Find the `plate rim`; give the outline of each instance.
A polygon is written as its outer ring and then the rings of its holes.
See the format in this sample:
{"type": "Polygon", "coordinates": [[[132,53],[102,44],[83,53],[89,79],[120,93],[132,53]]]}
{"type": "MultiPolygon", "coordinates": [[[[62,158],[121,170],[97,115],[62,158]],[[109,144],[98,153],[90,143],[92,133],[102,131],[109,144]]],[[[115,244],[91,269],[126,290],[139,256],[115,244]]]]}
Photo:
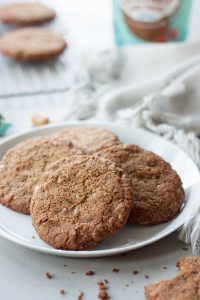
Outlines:
{"type": "MultiPolygon", "coordinates": [[[[158,234],[151,238],[137,244],[128,245],[124,247],[120,246],[114,249],[92,250],[76,251],[55,249],[53,248],[46,248],[42,246],[38,245],[33,245],[28,242],[19,239],[10,233],[5,231],[0,224],[0,236],[14,243],[24,247],[38,252],[47,254],[60,256],[82,258],[99,257],[115,255],[135,250],[144,247],[164,238],[179,229],[184,223],[184,219],[180,219],[178,223],[173,227],[160,235],[158,234]]],[[[131,126],[114,124],[110,122],[82,122],[61,122],[54,124],[50,124],[39,128],[35,128],[26,131],[22,133],[16,134],[6,138],[0,142],[0,149],[4,145],[19,138],[24,139],[28,138],[31,133],[35,134],[43,132],[43,134],[50,129],[58,129],[62,127],[70,128],[71,127],[100,127],[104,128],[109,127],[124,129],[128,127],[135,131],[143,133],[158,139],[159,140],[164,141],[172,147],[177,151],[182,152],[190,161],[198,173],[200,181],[200,172],[195,164],[192,160],[184,151],[174,144],[167,140],[166,140],[159,136],[142,128],[139,128],[131,126]]]]}

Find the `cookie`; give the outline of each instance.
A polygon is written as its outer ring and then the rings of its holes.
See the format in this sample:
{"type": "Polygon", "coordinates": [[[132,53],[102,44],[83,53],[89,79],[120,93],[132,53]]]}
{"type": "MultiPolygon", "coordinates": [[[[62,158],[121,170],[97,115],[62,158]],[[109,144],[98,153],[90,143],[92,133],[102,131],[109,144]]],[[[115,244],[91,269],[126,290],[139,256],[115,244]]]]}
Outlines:
{"type": "Polygon", "coordinates": [[[170,165],[160,157],[152,152],[143,149],[135,145],[118,145],[104,150],[103,154],[101,153],[98,155],[104,155],[113,161],[126,172],[130,176],[134,193],[134,201],[132,210],[129,218],[129,222],[135,224],[147,224],[152,225],[167,222],[178,214],[184,200],[184,192],[180,178],[170,165]]]}
{"type": "Polygon", "coordinates": [[[38,24],[52,20],[55,16],[55,12],[47,6],[41,3],[33,3],[29,2],[31,3],[17,3],[5,5],[0,6],[0,20],[4,23],[12,25],[31,25],[38,24]]]}
{"type": "Polygon", "coordinates": [[[56,57],[63,52],[67,45],[64,39],[61,35],[43,28],[25,28],[23,29],[19,29],[13,30],[7,33],[0,38],[0,52],[1,52],[9,57],[25,61],[38,61],[52,59],[56,57]]]}
{"type": "Polygon", "coordinates": [[[149,285],[145,287],[145,292],[146,300],[164,300],[168,299],[173,300],[196,300],[200,299],[200,257],[185,257],[177,261],[177,265],[180,270],[176,277],[166,280],[162,280],[158,282],[149,285]]]}
{"type": "Polygon", "coordinates": [[[22,142],[8,151],[0,162],[0,203],[12,209],[12,210],[26,214],[30,214],[30,201],[34,188],[43,172],[44,172],[47,165],[63,157],[67,157],[72,154],[82,154],[82,151],[78,149],[69,141],[46,137],[35,137],[22,142]]]}
{"type": "Polygon", "coordinates": [[[54,134],[54,136],[58,136],[60,138],[64,138],[71,139],[73,143],[84,150],[87,154],[91,154],[103,149],[116,145],[121,144],[121,143],[117,136],[112,132],[105,129],[99,128],[73,128],[65,130],[64,130],[54,134]]]}
{"type": "Polygon", "coordinates": [[[57,249],[80,250],[93,248],[102,241],[122,228],[126,223],[132,207],[132,192],[129,178],[114,164],[111,161],[90,155],[81,156],[72,156],[68,159],[61,159],[48,168],[39,181],[36,187],[31,200],[31,210],[32,222],[41,239],[57,249]]]}

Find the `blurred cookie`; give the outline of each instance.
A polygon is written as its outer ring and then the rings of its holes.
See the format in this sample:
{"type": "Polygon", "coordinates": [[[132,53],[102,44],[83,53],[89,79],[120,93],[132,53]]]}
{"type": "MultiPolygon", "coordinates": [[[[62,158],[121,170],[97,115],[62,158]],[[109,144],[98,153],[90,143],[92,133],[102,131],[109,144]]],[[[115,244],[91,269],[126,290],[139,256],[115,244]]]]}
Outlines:
{"type": "Polygon", "coordinates": [[[135,145],[118,145],[104,150],[104,154],[100,153],[99,155],[106,155],[106,157],[113,161],[127,173],[131,178],[134,196],[133,208],[130,215],[129,220],[130,223],[139,224],[148,224],[152,225],[167,222],[178,214],[184,200],[184,192],[180,178],[170,165],[160,157],[152,152],[143,149],[135,145]]]}
{"type": "Polygon", "coordinates": [[[55,12],[47,6],[41,3],[36,3],[32,2],[26,3],[16,3],[4,5],[0,6],[0,20],[4,23],[14,25],[32,25],[41,23],[46,22],[52,20],[55,16],[55,12]]]}
{"type": "Polygon", "coordinates": [[[61,249],[78,250],[90,249],[94,247],[103,240],[122,228],[126,223],[132,207],[132,192],[129,178],[123,174],[123,170],[119,169],[111,161],[103,159],[90,155],[84,156],[72,156],[68,159],[61,159],[48,168],[39,181],[35,189],[31,202],[31,213],[33,225],[41,238],[55,248],[61,249]]]}
{"type": "Polygon", "coordinates": [[[25,28],[13,30],[7,33],[0,38],[0,52],[12,58],[27,61],[38,61],[52,59],[56,57],[63,52],[67,45],[64,39],[60,34],[41,28],[25,28]]]}
{"type": "Polygon", "coordinates": [[[63,157],[67,157],[72,154],[82,154],[82,151],[78,149],[69,141],[46,137],[34,137],[18,144],[8,151],[0,162],[0,203],[18,212],[29,214],[30,212],[30,201],[34,189],[40,177],[49,163],[51,163],[63,157]]]}
{"type": "Polygon", "coordinates": [[[73,128],[64,130],[54,134],[54,136],[58,136],[60,138],[64,138],[71,139],[74,144],[75,145],[83,149],[86,153],[90,154],[103,149],[116,145],[121,144],[121,143],[117,136],[112,132],[105,129],[99,128],[94,128],[86,127],[84,128],[73,128]]]}
{"type": "Polygon", "coordinates": [[[145,287],[145,292],[146,300],[164,300],[168,299],[173,300],[196,300],[200,299],[200,257],[185,257],[177,261],[177,265],[180,270],[176,277],[166,280],[162,280],[155,283],[149,285],[145,287]]]}

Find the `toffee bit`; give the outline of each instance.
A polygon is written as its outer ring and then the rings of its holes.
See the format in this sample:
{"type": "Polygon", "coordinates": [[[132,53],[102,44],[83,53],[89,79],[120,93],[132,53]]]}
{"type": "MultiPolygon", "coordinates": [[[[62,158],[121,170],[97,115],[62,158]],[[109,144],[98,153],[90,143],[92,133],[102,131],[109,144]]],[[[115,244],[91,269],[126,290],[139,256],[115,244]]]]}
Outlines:
{"type": "Polygon", "coordinates": [[[48,273],[50,272],[46,272],[45,274],[48,279],[52,279],[54,276],[55,275],[48,273]]]}
{"type": "Polygon", "coordinates": [[[83,300],[84,295],[85,294],[81,291],[78,296],[78,300],[83,300]]]}
{"type": "Polygon", "coordinates": [[[96,273],[94,271],[90,270],[84,273],[86,274],[84,275],[88,276],[92,276],[96,273]]]}
{"type": "Polygon", "coordinates": [[[120,271],[120,269],[116,268],[114,268],[113,267],[112,272],[117,273],[121,272],[120,271]]]}

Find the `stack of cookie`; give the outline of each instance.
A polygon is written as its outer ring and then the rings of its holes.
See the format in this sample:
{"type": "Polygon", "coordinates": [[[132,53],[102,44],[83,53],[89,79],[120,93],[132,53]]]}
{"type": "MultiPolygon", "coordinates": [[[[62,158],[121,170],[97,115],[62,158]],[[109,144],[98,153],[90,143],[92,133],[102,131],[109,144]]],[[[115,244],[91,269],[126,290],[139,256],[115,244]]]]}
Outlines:
{"type": "MultiPolygon", "coordinates": [[[[44,28],[32,27],[24,27],[26,28],[15,29],[7,33],[0,38],[0,52],[12,58],[13,58],[25,61],[42,61],[52,59],[56,57],[63,52],[67,45],[64,39],[60,34],[56,33],[44,28]]],[[[0,7],[0,21],[7,25],[22,26],[26,26],[41,25],[39,24],[55,19],[55,12],[44,4],[32,2],[34,3],[20,3],[5,5],[0,7]]]]}
{"type": "Polygon", "coordinates": [[[93,248],[106,238],[114,234],[124,227],[126,223],[151,225],[166,222],[177,215],[184,200],[184,192],[180,178],[167,162],[155,154],[145,150],[136,145],[123,145],[115,134],[104,129],[98,128],[72,128],[54,134],[50,136],[32,138],[17,145],[8,151],[0,162],[0,203],[18,212],[27,214],[31,213],[33,225],[41,238],[46,242],[56,248],[61,249],[80,250],[93,248]]]}

